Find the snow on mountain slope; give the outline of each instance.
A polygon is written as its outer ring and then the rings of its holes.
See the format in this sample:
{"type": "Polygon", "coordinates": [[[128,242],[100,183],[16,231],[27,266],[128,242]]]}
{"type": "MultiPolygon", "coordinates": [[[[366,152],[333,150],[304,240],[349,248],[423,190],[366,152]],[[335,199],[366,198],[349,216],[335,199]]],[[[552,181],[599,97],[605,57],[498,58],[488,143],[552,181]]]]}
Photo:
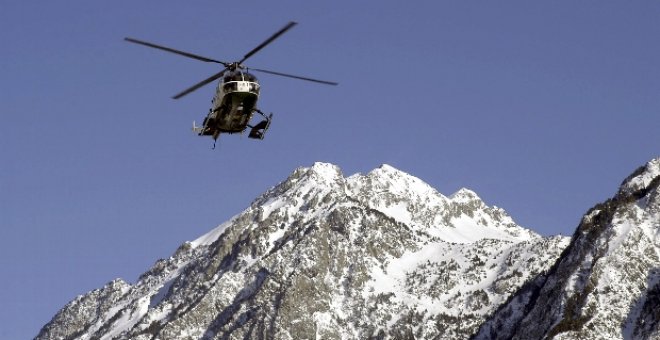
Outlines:
{"type": "Polygon", "coordinates": [[[509,216],[501,209],[487,207],[475,193],[467,189],[462,189],[448,198],[439,193],[434,189],[419,179],[397,170],[386,164],[364,176],[359,174],[348,177],[347,183],[351,191],[350,196],[367,206],[380,211],[414,228],[422,228],[433,227],[428,230],[444,241],[458,243],[471,243],[483,238],[489,238],[513,241],[527,240],[539,236],[531,231],[517,226],[509,216]]]}
{"type": "Polygon", "coordinates": [[[466,338],[476,332],[481,322],[529,280],[541,278],[568,244],[568,238],[558,237],[545,238],[517,225],[502,209],[487,206],[476,194],[464,188],[447,198],[419,179],[385,165],[368,173],[344,177],[339,168],[331,164],[317,163],[309,168],[299,168],[283,182],[261,195],[246,210],[194,241],[184,243],[168,260],[160,260],[133,285],[118,280],[101,289],[77,298],[62,309],[41,331],[36,339],[219,339],[272,338],[283,339],[322,338],[326,339],[381,338],[466,338]]]}
{"type": "Polygon", "coordinates": [[[475,339],[660,339],[660,158],[651,161],[636,171],[624,181],[618,192],[613,198],[595,206],[585,215],[565,252],[549,272],[547,279],[539,279],[527,285],[482,326],[475,339]]]}

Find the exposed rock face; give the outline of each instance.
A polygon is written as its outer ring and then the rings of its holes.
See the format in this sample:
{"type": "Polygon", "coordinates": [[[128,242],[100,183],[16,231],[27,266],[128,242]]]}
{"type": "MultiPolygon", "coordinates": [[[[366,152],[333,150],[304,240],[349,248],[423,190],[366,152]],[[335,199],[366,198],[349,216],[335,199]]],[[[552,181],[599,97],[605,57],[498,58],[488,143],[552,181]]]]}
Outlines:
{"type": "Polygon", "coordinates": [[[168,260],[160,260],[132,286],[118,279],[69,303],[41,331],[36,339],[316,339],[399,338],[443,339],[488,338],[547,339],[597,338],[595,334],[648,337],[658,336],[658,305],[660,301],[658,248],[660,160],[655,160],[626,180],[615,197],[589,211],[572,238],[540,236],[515,224],[503,210],[485,205],[475,193],[464,188],[448,198],[416,178],[385,165],[369,173],[344,177],[338,167],[322,163],[297,170],[286,180],[257,198],[248,209],[193,242],[186,242],[168,260]]]}
{"type": "Polygon", "coordinates": [[[519,292],[490,319],[480,329],[477,339],[660,339],[660,189],[660,159],[655,159],[636,171],[624,181],[616,195],[611,199],[592,208],[583,218],[569,245],[560,259],[550,271],[547,278],[538,278],[519,292]]]}

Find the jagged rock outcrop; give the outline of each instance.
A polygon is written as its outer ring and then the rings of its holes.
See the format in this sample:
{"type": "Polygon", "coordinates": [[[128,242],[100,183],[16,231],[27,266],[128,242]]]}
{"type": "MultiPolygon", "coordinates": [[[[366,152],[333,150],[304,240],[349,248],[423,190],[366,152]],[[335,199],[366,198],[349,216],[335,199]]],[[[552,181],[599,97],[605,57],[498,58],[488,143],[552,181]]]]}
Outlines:
{"type": "Polygon", "coordinates": [[[594,207],[584,216],[569,245],[557,263],[551,268],[546,276],[541,276],[527,284],[504,305],[481,328],[475,339],[660,339],[660,158],[651,161],[636,171],[624,181],[614,197],[594,207]]]}
{"type": "Polygon", "coordinates": [[[466,338],[476,332],[482,321],[528,282],[547,272],[569,241],[567,237],[542,237],[518,225],[501,209],[485,205],[474,192],[464,189],[449,197],[444,196],[420,180],[386,165],[365,175],[357,174],[346,178],[336,166],[317,162],[313,167],[297,169],[290,177],[255,200],[249,208],[195,241],[184,243],[170,259],[160,260],[133,285],[117,280],[100,289],[77,298],[62,309],[40,332],[36,339],[248,339],[466,338]]]}

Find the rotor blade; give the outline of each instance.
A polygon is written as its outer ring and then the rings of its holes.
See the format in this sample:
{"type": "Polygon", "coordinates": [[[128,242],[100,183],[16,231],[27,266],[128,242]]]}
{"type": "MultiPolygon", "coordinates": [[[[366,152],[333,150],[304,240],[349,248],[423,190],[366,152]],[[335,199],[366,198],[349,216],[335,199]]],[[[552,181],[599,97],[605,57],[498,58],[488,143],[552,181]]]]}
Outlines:
{"type": "Polygon", "coordinates": [[[285,26],[277,32],[258,46],[246,54],[241,61],[237,63],[240,64],[260,50],[269,44],[274,40],[298,23],[291,21],[285,26]]]}
{"type": "Polygon", "coordinates": [[[327,81],[321,80],[305,77],[297,76],[283,73],[253,68],[249,68],[249,70],[261,72],[280,76],[286,77],[303,80],[319,83],[329,85],[338,85],[338,83],[334,82],[327,81]]]}
{"type": "Polygon", "coordinates": [[[230,64],[228,63],[208,58],[190,53],[163,46],[158,45],[144,41],[139,40],[127,37],[123,40],[134,43],[158,49],[177,54],[191,58],[207,62],[212,62],[222,64],[226,67],[230,64]]]}
{"type": "Polygon", "coordinates": [[[191,87],[176,95],[171,98],[175,99],[178,99],[184,96],[217,79],[220,78],[227,69],[223,69],[223,70],[216,74],[198,83],[191,87]]]}

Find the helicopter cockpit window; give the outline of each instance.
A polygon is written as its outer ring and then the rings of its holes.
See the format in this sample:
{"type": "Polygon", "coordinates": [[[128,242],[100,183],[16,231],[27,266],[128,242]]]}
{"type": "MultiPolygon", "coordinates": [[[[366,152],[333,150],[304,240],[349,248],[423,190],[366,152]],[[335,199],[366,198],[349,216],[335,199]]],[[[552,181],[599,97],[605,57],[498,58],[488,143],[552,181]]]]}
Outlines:
{"type": "Polygon", "coordinates": [[[236,82],[228,82],[223,85],[223,91],[226,93],[234,92],[238,90],[238,83],[236,82]]]}
{"type": "Polygon", "coordinates": [[[250,83],[249,90],[249,92],[253,93],[258,95],[259,93],[259,85],[256,83],[250,83]]]}

